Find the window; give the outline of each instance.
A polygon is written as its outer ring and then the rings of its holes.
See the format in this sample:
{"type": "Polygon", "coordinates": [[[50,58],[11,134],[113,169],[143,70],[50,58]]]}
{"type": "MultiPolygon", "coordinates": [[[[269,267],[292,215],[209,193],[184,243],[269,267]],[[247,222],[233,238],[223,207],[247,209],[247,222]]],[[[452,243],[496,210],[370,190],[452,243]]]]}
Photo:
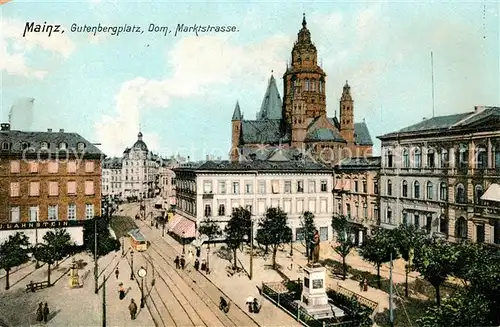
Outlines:
{"type": "Polygon", "coordinates": [[[29,148],[29,144],[26,142],[21,142],[21,149],[23,150],[27,150],[29,148]]]}
{"type": "Polygon", "coordinates": [[[363,217],[366,218],[368,217],[368,208],[367,203],[363,203],[363,217]]]}
{"type": "Polygon", "coordinates": [[[458,238],[467,238],[467,223],[464,217],[459,217],[456,222],[455,231],[455,236],[458,238]]]}
{"type": "Polygon", "coordinates": [[[85,148],[85,144],[81,142],[80,141],[77,145],[77,150],[79,151],[83,151],[85,148]]]}
{"type": "Polygon", "coordinates": [[[218,216],[225,216],[225,205],[223,204],[219,204],[218,212],[218,216]]]}
{"type": "Polygon", "coordinates": [[[403,212],[402,215],[402,224],[404,225],[408,225],[408,214],[407,212],[403,212]]]}
{"type": "Polygon", "coordinates": [[[30,206],[29,209],[29,218],[30,222],[36,222],[38,221],[39,213],[39,207],[37,206],[30,206]]]}
{"type": "Polygon", "coordinates": [[[367,183],[364,179],[362,182],[362,191],[363,193],[367,193],[367,183]]]}
{"type": "Polygon", "coordinates": [[[68,205],[67,218],[69,220],[75,220],[76,218],[76,205],[74,204],[70,204],[68,205]]]}
{"type": "Polygon", "coordinates": [[[47,142],[41,142],[41,149],[45,149],[44,150],[48,149],[49,146],[47,142]]]}
{"type": "Polygon", "coordinates": [[[447,168],[449,165],[449,160],[448,151],[445,149],[444,148],[441,152],[441,168],[447,168]]]}
{"type": "Polygon", "coordinates": [[[303,193],[304,191],[304,181],[300,180],[298,181],[297,182],[297,193],[303,193]]]}
{"type": "Polygon", "coordinates": [[[373,182],[373,184],[374,194],[378,194],[379,192],[378,182],[373,182]]]}
{"type": "Polygon", "coordinates": [[[432,200],[433,198],[433,186],[432,182],[428,181],[427,184],[427,199],[432,200]]]}
{"type": "Polygon", "coordinates": [[[19,197],[20,195],[20,183],[18,182],[11,182],[10,185],[10,196],[13,197],[19,197]]]}
{"type": "Polygon", "coordinates": [[[468,162],[469,150],[467,145],[463,144],[462,143],[459,147],[458,152],[458,165],[457,165],[459,169],[467,169],[468,167],[468,162]]]}
{"type": "Polygon", "coordinates": [[[418,199],[419,197],[420,199],[420,185],[418,181],[415,181],[414,184],[414,198],[418,199]]]}
{"type": "Polygon", "coordinates": [[[478,146],[477,150],[476,151],[476,163],[477,169],[483,170],[488,168],[488,155],[486,147],[482,146],[478,146]]]}
{"type": "Polygon", "coordinates": [[[408,197],[408,184],[406,180],[403,180],[402,185],[402,197],[408,197]]]}
{"type": "Polygon", "coordinates": [[[388,224],[392,224],[392,212],[391,208],[387,208],[386,215],[386,221],[388,224]]]}
{"type": "Polygon", "coordinates": [[[419,214],[414,214],[414,225],[417,229],[420,228],[420,218],[419,214]]]}
{"type": "Polygon", "coordinates": [[[279,192],[279,181],[277,180],[273,180],[272,183],[272,193],[274,194],[278,194],[279,192]]]}
{"type": "Polygon", "coordinates": [[[287,193],[291,193],[291,181],[285,181],[284,184],[284,193],[289,194],[287,193]]]}
{"type": "Polygon", "coordinates": [[[211,205],[209,204],[205,204],[204,212],[204,216],[206,217],[210,217],[212,214],[211,205]]]}
{"type": "Polygon", "coordinates": [[[421,168],[421,152],[419,148],[416,148],[414,151],[414,168],[421,168]]]}
{"type": "Polygon", "coordinates": [[[432,214],[431,216],[430,214],[426,216],[426,229],[427,233],[430,233],[432,229],[432,223],[433,219],[432,218],[432,214]]]}
{"type": "Polygon", "coordinates": [[[29,165],[29,172],[32,173],[37,173],[38,171],[38,162],[34,161],[30,161],[28,165],[29,165]]]}
{"type": "Polygon", "coordinates": [[[358,186],[358,182],[356,179],[354,182],[354,192],[358,193],[359,191],[358,186]]]}
{"type": "Polygon", "coordinates": [[[58,220],[58,209],[57,205],[49,205],[48,208],[48,220],[58,220]]]}
{"type": "Polygon", "coordinates": [[[48,164],[48,172],[51,173],[57,173],[58,171],[58,162],[56,161],[50,161],[48,164]]]}
{"type": "Polygon", "coordinates": [[[464,184],[458,184],[456,187],[456,197],[455,202],[463,204],[466,203],[465,189],[463,185],[464,184]]]}
{"type": "Polygon", "coordinates": [[[67,144],[65,142],[61,142],[59,145],[59,149],[62,150],[66,150],[67,148],[67,144]]]}
{"type": "Polygon", "coordinates": [[[388,196],[392,196],[392,184],[391,180],[388,180],[387,183],[387,194],[388,196]]]}
{"type": "Polygon", "coordinates": [[[315,181],[312,181],[312,180],[308,182],[308,193],[315,193],[316,191],[315,187],[316,185],[315,181]]]}
{"type": "Polygon", "coordinates": [[[427,153],[427,167],[430,168],[434,168],[435,166],[435,154],[434,149],[429,149],[427,153]]]}
{"type": "Polygon", "coordinates": [[[320,202],[320,212],[323,213],[327,213],[327,199],[321,199],[320,202]]]}
{"type": "Polygon", "coordinates": [[[265,194],[266,192],[266,185],[265,181],[259,181],[259,194],[265,194]]]}
{"type": "Polygon", "coordinates": [[[302,212],[303,214],[304,208],[303,210],[304,204],[304,200],[300,199],[299,201],[298,199],[296,203],[297,207],[297,213],[301,214],[302,212]]]}
{"type": "Polygon", "coordinates": [[[40,184],[40,182],[30,182],[29,191],[29,196],[39,196],[40,184]]]}
{"type": "Polygon", "coordinates": [[[92,181],[85,181],[85,195],[94,195],[94,182],[92,181]]]}
{"type": "Polygon", "coordinates": [[[245,182],[245,194],[252,194],[253,192],[253,187],[252,182],[245,182]]]}
{"type": "Polygon", "coordinates": [[[208,194],[212,193],[212,182],[210,181],[204,181],[203,186],[203,190],[204,194],[208,194]]]}
{"type": "Polygon", "coordinates": [[[446,235],[448,235],[448,227],[449,229],[448,221],[447,217],[445,215],[441,215],[440,220],[440,232],[446,235]]]}
{"type": "Polygon", "coordinates": [[[483,224],[477,224],[476,227],[476,242],[479,243],[484,243],[485,239],[485,225],[483,224]]]}
{"type": "Polygon", "coordinates": [[[347,218],[349,218],[350,220],[351,216],[351,206],[349,203],[347,204],[346,205],[347,218]]]}
{"type": "Polygon", "coordinates": [[[67,184],[67,194],[70,195],[74,195],[76,194],[76,190],[77,186],[76,185],[76,181],[68,181],[67,184]]]}
{"type": "Polygon", "coordinates": [[[393,154],[391,150],[387,150],[386,155],[386,167],[391,168],[393,167],[393,154]]]}
{"type": "Polygon", "coordinates": [[[494,149],[494,160],[495,168],[498,170],[500,170],[500,145],[497,145],[494,149]]]}
{"type": "Polygon", "coordinates": [[[310,199],[309,202],[309,211],[313,213],[316,213],[316,200],[314,199],[310,199]]]}
{"type": "Polygon", "coordinates": [[[86,173],[90,173],[94,172],[95,166],[93,161],[86,161],[85,164],[85,171],[86,173]]]}
{"type": "Polygon", "coordinates": [[[219,193],[222,194],[226,194],[226,182],[222,181],[220,181],[219,184],[219,193]]]}
{"type": "Polygon", "coordinates": [[[291,214],[292,213],[291,208],[291,200],[284,200],[283,203],[284,209],[283,211],[288,214],[291,214]]]}
{"type": "Polygon", "coordinates": [[[440,200],[443,201],[447,201],[448,197],[447,190],[447,184],[445,182],[441,182],[440,185],[440,200]]]}
{"type": "Polygon", "coordinates": [[[409,168],[410,166],[409,154],[408,149],[404,149],[403,152],[403,168],[409,168]]]}
{"type": "Polygon", "coordinates": [[[481,197],[483,194],[484,193],[482,185],[476,185],[475,190],[474,199],[476,204],[481,204],[481,197]]]}
{"type": "Polygon", "coordinates": [[[10,172],[13,173],[19,173],[20,171],[20,161],[18,160],[14,160],[10,161],[10,172]]]}
{"type": "Polygon", "coordinates": [[[232,185],[232,193],[235,194],[239,194],[239,182],[233,182],[232,185]]]}
{"type": "Polygon", "coordinates": [[[322,180],[321,183],[321,192],[327,192],[327,182],[326,180],[322,180]]]}
{"type": "Polygon", "coordinates": [[[94,218],[94,205],[92,204],[86,204],[85,209],[85,215],[86,219],[90,219],[94,218]]]}
{"type": "Polygon", "coordinates": [[[49,184],[49,196],[57,196],[58,194],[58,182],[54,181],[50,181],[49,184]]]}
{"type": "Polygon", "coordinates": [[[10,208],[10,221],[11,223],[15,223],[19,222],[20,218],[20,207],[18,206],[14,206],[10,208]]]}

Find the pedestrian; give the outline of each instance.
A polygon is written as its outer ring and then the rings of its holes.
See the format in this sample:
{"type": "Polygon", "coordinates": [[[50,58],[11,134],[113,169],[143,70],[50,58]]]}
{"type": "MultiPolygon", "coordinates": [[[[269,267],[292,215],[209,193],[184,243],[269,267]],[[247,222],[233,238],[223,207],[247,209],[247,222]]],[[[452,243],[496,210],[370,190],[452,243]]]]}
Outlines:
{"type": "Polygon", "coordinates": [[[156,229],[158,229],[158,221],[156,221],[155,226],[156,224],[156,229]]]}
{"type": "Polygon", "coordinates": [[[130,304],[128,308],[129,308],[130,316],[131,316],[131,320],[135,320],[136,318],[137,310],[137,306],[133,298],[132,297],[130,304]]]}
{"type": "Polygon", "coordinates": [[[368,285],[366,277],[364,280],[363,287],[363,291],[365,291],[365,293],[368,289],[368,285]]]}
{"type": "Polygon", "coordinates": [[[180,259],[180,264],[182,269],[184,270],[185,268],[186,261],[184,257],[184,255],[182,255],[180,259]]]}
{"type": "Polygon", "coordinates": [[[364,291],[363,290],[364,279],[360,279],[359,284],[360,292],[364,291]]]}
{"type": "Polygon", "coordinates": [[[119,286],[120,286],[119,291],[119,299],[122,300],[125,298],[125,290],[123,286],[123,283],[120,283],[119,286]]]}
{"type": "Polygon", "coordinates": [[[196,270],[198,271],[200,264],[198,257],[197,259],[196,257],[194,264],[194,266],[195,270],[196,270]]]}
{"type": "Polygon", "coordinates": [[[43,322],[43,304],[44,303],[40,302],[38,308],[36,312],[36,320],[41,322],[42,320],[43,322]]]}
{"type": "Polygon", "coordinates": [[[174,259],[175,266],[176,264],[176,269],[179,269],[180,267],[180,261],[179,256],[176,256],[175,261],[174,259]]]}
{"type": "Polygon", "coordinates": [[[198,257],[199,258],[201,254],[201,248],[200,247],[196,247],[196,257],[198,257]]]}
{"type": "Polygon", "coordinates": [[[49,314],[50,310],[49,312],[48,304],[46,301],[43,309],[43,320],[46,324],[47,323],[49,314]]]}
{"type": "Polygon", "coordinates": [[[253,312],[255,313],[259,313],[260,309],[260,306],[256,298],[255,297],[252,304],[253,308],[253,312]]]}
{"type": "Polygon", "coordinates": [[[202,259],[201,266],[201,270],[204,271],[205,271],[207,266],[206,264],[206,260],[204,259],[202,259]]]}
{"type": "Polygon", "coordinates": [[[119,277],[119,271],[118,267],[116,267],[115,272],[116,279],[120,278],[119,277]]]}

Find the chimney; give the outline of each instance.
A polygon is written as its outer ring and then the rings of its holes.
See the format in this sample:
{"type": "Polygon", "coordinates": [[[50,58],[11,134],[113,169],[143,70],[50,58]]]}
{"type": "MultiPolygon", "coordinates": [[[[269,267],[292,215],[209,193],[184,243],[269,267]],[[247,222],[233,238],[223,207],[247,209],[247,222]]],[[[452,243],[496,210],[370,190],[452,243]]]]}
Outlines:
{"type": "Polygon", "coordinates": [[[64,133],[64,129],[60,129],[59,131],[60,133],[64,133]]]}
{"type": "Polygon", "coordinates": [[[209,161],[210,160],[210,156],[208,155],[206,155],[206,161],[209,161]]]}
{"type": "Polygon", "coordinates": [[[1,131],[10,131],[10,123],[3,123],[0,125],[1,127],[1,131]]]}
{"type": "Polygon", "coordinates": [[[187,162],[190,162],[190,156],[187,156],[187,162]]]}
{"type": "Polygon", "coordinates": [[[52,130],[53,129],[49,128],[48,127],[47,132],[52,132],[52,130]]]}

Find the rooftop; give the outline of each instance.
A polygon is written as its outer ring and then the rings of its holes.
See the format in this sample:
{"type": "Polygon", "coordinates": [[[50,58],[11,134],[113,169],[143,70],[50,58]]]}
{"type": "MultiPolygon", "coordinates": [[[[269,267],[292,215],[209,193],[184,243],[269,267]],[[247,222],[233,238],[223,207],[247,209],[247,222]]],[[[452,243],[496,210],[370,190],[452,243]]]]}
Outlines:
{"type": "Polygon", "coordinates": [[[209,161],[194,163],[190,163],[181,165],[177,168],[174,168],[174,171],[188,171],[209,172],[248,171],[294,171],[301,172],[305,171],[312,172],[317,172],[330,173],[331,169],[322,164],[307,160],[298,160],[276,161],[262,160],[256,159],[252,161],[244,161],[236,162],[224,160],[225,161],[209,161]]]}

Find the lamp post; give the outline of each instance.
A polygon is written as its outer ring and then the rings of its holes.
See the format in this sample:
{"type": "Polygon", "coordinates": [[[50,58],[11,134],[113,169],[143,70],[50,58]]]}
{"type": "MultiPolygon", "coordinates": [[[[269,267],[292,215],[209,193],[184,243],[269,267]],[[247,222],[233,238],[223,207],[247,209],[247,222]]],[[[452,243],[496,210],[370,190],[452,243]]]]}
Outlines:
{"type": "Polygon", "coordinates": [[[106,327],[106,276],[103,276],[103,295],[102,302],[103,300],[102,306],[103,304],[102,311],[102,326],[105,327],[106,327]]]}
{"type": "Polygon", "coordinates": [[[137,273],[141,279],[141,299],[140,308],[144,308],[144,278],[147,274],[147,270],[143,267],[142,266],[138,269],[137,273]]]}
{"type": "Polygon", "coordinates": [[[185,231],[183,231],[182,234],[182,241],[183,247],[182,254],[185,254],[185,237],[184,239],[185,235],[185,231]]]}
{"type": "Polygon", "coordinates": [[[133,258],[133,254],[134,252],[132,248],[130,252],[131,256],[131,267],[130,280],[134,280],[133,261],[134,263],[133,258]]]}
{"type": "Polygon", "coordinates": [[[94,272],[95,290],[95,294],[98,294],[98,276],[97,249],[97,234],[98,236],[97,229],[97,219],[98,218],[94,217],[94,272]]]}
{"type": "Polygon", "coordinates": [[[121,240],[122,254],[122,258],[124,255],[124,237],[122,237],[121,240]]]}
{"type": "Polygon", "coordinates": [[[252,280],[253,274],[253,258],[254,236],[253,238],[254,222],[252,218],[251,222],[250,235],[250,269],[249,276],[250,280],[252,280]]]}

